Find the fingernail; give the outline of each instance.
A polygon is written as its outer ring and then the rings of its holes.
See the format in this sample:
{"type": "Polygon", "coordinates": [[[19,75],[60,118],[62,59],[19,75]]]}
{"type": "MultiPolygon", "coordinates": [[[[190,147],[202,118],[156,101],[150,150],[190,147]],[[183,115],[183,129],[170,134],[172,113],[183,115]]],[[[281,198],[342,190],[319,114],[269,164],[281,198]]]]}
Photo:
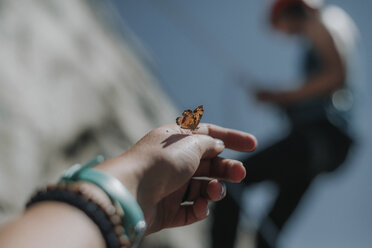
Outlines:
{"type": "Polygon", "coordinates": [[[209,216],[210,211],[208,207],[207,207],[205,211],[205,216],[209,216]]]}
{"type": "Polygon", "coordinates": [[[222,181],[221,183],[222,187],[221,192],[219,196],[219,198],[220,200],[224,198],[226,196],[227,190],[226,186],[222,181]]]}
{"type": "Polygon", "coordinates": [[[215,138],[216,142],[216,148],[219,149],[224,149],[225,147],[224,142],[222,140],[216,139],[215,138]]]}
{"type": "Polygon", "coordinates": [[[242,162],[238,160],[233,160],[229,162],[230,167],[231,166],[236,165],[244,166],[243,162],[242,162]]]}

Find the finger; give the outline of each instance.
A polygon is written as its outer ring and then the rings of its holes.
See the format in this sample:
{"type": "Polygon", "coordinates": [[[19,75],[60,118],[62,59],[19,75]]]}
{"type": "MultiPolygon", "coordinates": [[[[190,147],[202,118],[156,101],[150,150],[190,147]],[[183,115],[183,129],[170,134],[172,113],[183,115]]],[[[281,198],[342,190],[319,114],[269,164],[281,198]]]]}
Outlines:
{"type": "MultiPolygon", "coordinates": [[[[183,202],[194,202],[196,199],[201,197],[201,188],[204,187],[207,185],[203,186],[203,181],[201,180],[190,180],[186,193],[186,194],[184,197],[183,202]]],[[[211,180],[207,179],[209,180],[206,182],[207,183],[211,180]]]]}
{"type": "MultiPolygon", "coordinates": [[[[226,196],[227,190],[226,186],[223,182],[219,182],[217,179],[210,181],[207,185],[205,192],[201,192],[201,194],[206,196],[210,201],[214,201],[215,202],[221,200],[226,196]]],[[[203,190],[203,186],[201,189],[203,190]]]]}
{"type": "Polygon", "coordinates": [[[215,179],[211,180],[192,180],[189,185],[189,190],[188,195],[186,201],[188,202],[192,202],[201,197],[208,200],[209,201],[218,201],[224,198],[226,194],[226,187],[224,183],[219,181],[215,179]]]}
{"type": "Polygon", "coordinates": [[[201,197],[194,201],[194,204],[189,206],[185,206],[181,207],[174,219],[174,220],[171,226],[175,227],[180,226],[188,225],[204,219],[209,215],[208,202],[207,200],[201,197]]]}
{"type": "Polygon", "coordinates": [[[246,169],[240,161],[229,159],[218,157],[210,160],[202,160],[197,170],[194,175],[194,177],[205,177],[214,178],[227,181],[234,182],[241,182],[245,178],[246,174],[246,169]]]}
{"type": "Polygon", "coordinates": [[[249,152],[255,150],[256,146],[257,146],[257,142],[256,138],[252,135],[245,132],[235,130],[221,127],[216,125],[203,123],[199,125],[199,129],[194,131],[195,134],[201,134],[208,135],[214,138],[222,140],[227,148],[239,151],[244,151],[249,152]]]}
{"type": "Polygon", "coordinates": [[[198,149],[195,151],[198,152],[201,159],[210,158],[216,157],[217,156],[224,150],[225,146],[223,141],[218,139],[213,138],[210,136],[204,135],[200,135],[196,134],[196,135],[189,136],[188,139],[185,139],[185,142],[190,142],[190,143],[194,149],[198,149]]]}

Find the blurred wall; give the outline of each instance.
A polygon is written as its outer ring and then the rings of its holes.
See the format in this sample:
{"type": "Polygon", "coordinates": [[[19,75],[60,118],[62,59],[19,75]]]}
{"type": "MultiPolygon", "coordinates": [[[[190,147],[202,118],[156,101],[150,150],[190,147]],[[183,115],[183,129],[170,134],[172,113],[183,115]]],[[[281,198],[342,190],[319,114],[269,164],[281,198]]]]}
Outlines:
{"type": "Polygon", "coordinates": [[[62,170],[74,163],[82,163],[101,153],[109,158],[121,153],[140,138],[148,131],[164,123],[173,122],[176,115],[173,105],[158,86],[155,78],[146,65],[144,58],[140,58],[130,45],[130,31],[124,34],[115,29],[117,21],[114,17],[116,11],[102,1],[47,0],[26,1],[1,0],[0,5],[0,188],[0,223],[21,211],[27,199],[37,186],[56,180],[62,170]]]}

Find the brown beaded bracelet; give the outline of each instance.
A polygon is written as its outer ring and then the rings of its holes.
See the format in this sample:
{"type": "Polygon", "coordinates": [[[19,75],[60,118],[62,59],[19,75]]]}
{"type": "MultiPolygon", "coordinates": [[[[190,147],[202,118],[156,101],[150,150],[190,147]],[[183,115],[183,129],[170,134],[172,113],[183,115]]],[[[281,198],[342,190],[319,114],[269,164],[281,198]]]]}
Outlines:
{"type": "Polygon", "coordinates": [[[26,205],[27,208],[37,203],[45,201],[57,201],[67,203],[81,210],[97,225],[101,232],[105,241],[107,248],[127,248],[131,246],[130,242],[124,231],[122,224],[122,219],[124,215],[122,208],[118,205],[114,205],[111,200],[97,197],[97,189],[95,186],[85,182],[78,182],[76,183],[50,185],[43,189],[38,191],[29,201],[26,205]]]}

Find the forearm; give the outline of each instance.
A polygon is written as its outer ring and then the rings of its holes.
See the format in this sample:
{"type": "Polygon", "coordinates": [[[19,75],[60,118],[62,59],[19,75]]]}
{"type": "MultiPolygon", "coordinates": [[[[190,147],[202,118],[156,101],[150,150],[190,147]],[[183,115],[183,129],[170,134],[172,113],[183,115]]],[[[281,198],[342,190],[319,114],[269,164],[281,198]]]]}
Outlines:
{"type": "Polygon", "coordinates": [[[289,105],[296,104],[299,102],[308,100],[319,97],[330,95],[334,91],[343,86],[344,82],[344,78],[342,77],[330,75],[323,76],[318,76],[307,80],[302,87],[291,91],[279,93],[277,102],[280,104],[289,105]]]}
{"type": "Polygon", "coordinates": [[[56,248],[62,247],[77,248],[85,247],[98,248],[105,248],[104,240],[97,226],[91,220],[91,219],[78,209],[65,203],[53,202],[45,202],[37,204],[29,209],[21,216],[17,219],[5,225],[0,231],[0,241],[1,247],[6,248],[18,247],[43,248],[55,247],[56,248]]]}
{"type": "MultiPolygon", "coordinates": [[[[71,188],[67,191],[74,192],[86,192],[84,193],[78,193],[87,200],[91,200],[92,203],[81,208],[80,201],[72,197],[63,198],[57,197],[57,201],[46,201],[32,205],[18,218],[0,229],[0,247],[58,247],[91,247],[95,248],[106,247],[106,243],[98,226],[102,227],[102,221],[99,225],[93,222],[90,210],[93,207],[99,207],[104,213],[108,213],[108,206],[112,205],[111,201],[107,194],[101,189],[92,183],[80,181],[71,183],[71,188]]],[[[98,166],[97,169],[120,179],[130,193],[135,196],[137,192],[136,170],[133,162],[128,161],[127,156],[120,156],[114,159],[108,160],[98,166]]],[[[95,215],[94,219],[96,222],[99,215],[95,215]]],[[[58,192],[53,196],[61,196],[58,192]]]]}
{"type": "Polygon", "coordinates": [[[308,79],[307,81],[301,88],[297,90],[299,95],[304,99],[308,99],[316,97],[325,96],[329,95],[330,94],[334,91],[342,87],[344,83],[345,79],[342,75],[321,75],[316,77],[308,79]]]}

